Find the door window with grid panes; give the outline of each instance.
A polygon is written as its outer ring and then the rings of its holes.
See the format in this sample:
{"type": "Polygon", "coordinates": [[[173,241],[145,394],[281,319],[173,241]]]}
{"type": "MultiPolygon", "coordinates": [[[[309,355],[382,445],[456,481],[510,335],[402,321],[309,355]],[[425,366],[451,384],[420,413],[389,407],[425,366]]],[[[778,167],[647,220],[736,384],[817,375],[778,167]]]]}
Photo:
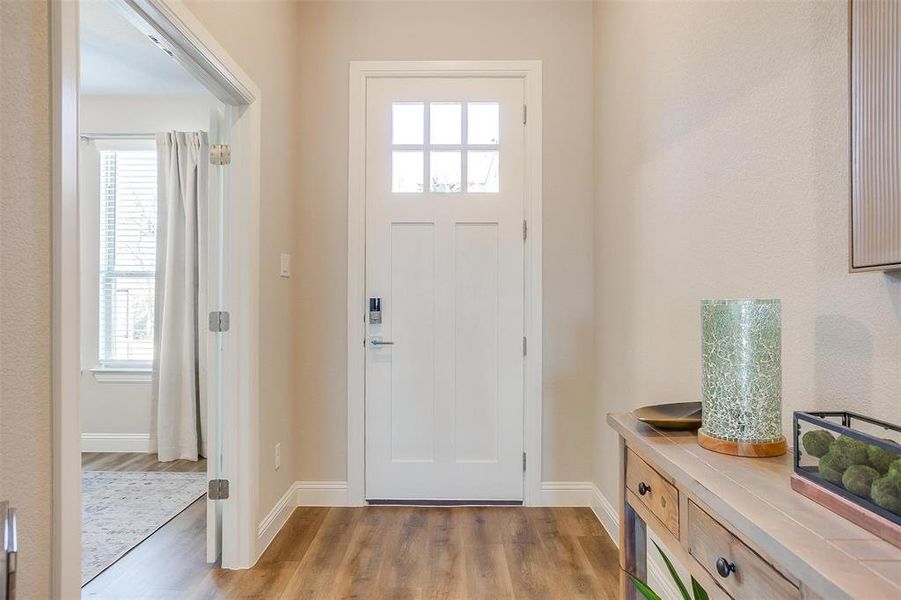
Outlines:
{"type": "Polygon", "coordinates": [[[443,101],[439,102],[396,102],[392,104],[392,193],[456,193],[460,192],[479,193],[499,193],[500,129],[499,106],[498,102],[464,102],[443,101]]]}

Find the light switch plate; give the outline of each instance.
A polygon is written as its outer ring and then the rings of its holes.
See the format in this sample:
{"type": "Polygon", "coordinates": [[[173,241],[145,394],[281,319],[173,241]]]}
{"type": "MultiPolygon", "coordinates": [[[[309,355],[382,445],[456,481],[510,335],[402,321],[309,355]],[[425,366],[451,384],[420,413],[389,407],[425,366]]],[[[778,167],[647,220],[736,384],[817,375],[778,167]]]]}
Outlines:
{"type": "Polygon", "coordinates": [[[280,256],[280,269],[279,273],[280,277],[286,278],[290,277],[290,266],[291,258],[290,254],[282,253],[280,256]]]}

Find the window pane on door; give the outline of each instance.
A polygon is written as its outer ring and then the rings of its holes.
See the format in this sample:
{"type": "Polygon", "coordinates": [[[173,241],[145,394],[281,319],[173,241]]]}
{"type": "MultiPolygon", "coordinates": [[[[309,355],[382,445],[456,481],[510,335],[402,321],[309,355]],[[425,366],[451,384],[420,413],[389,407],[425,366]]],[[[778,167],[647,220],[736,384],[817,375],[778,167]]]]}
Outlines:
{"type": "Polygon", "coordinates": [[[461,191],[461,153],[457,151],[432,151],[430,154],[430,165],[431,191],[440,193],[447,192],[457,192],[461,191]]]}
{"type": "Polygon", "coordinates": [[[472,192],[483,192],[494,193],[499,192],[499,155],[498,151],[469,151],[467,158],[467,191],[472,192]]]}
{"type": "Polygon", "coordinates": [[[436,145],[453,144],[461,144],[462,131],[461,104],[457,103],[430,103],[430,144],[436,145]]]}
{"type": "Polygon", "coordinates": [[[394,151],[392,154],[392,192],[397,193],[414,193],[423,191],[423,152],[419,151],[394,151]]]}
{"type": "Polygon", "coordinates": [[[467,117],[468,121],[467,131],[468,141],[469,144],[496,144],[500,143],[499,127],[499,103],[468,103],[467,107],[468,113],[467,117]]]}
{"type": "Polygon", "coordinates": [[[424,138],[424,103],[394,103],[392,106],[392,140],[393,144],[423,144],[424,138]]]}

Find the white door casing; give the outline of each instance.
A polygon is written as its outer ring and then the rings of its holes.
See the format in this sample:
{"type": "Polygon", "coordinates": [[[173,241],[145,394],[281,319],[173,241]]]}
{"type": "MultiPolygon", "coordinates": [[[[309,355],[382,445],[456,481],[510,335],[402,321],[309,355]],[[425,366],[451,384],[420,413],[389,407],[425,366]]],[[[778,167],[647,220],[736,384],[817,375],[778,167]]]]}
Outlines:
{"type": "Polygon", "coordinates": [[[407,77],[371,80],[366,89],[366,297],[381,298],[382,324],[367,324],[366,375],[366,498],[371,499],[523,500],[524,266],[524,81],[518,77],[444,78],[407,77]],[[372,340],[389,341],[392,345],[374,345],[372,340]],[[404,121],[420,124],[405,129],[404,121]]]}
{"type": "MultiPolygon", "coordinates": [[[[258,295],[261,113],[260,90],[183,3],[173,0],[125,0],[126,13],[139,28],[150,27],[183,66],[200,78],[221,101],[241,107],[232,129],[231,190],[244,201],[229,205],[230,241],[224,251],[235,275],[226,281],[226,305],[233,309],[230,337],[224,355],[224,371],[230,375],[223,385],[230,395],[222,404],[223,469],[232,478],[231,497],[222,508],[224,529],[221,565],[226,568],[249,568],[262,552],[257,535],[258,474],[258,295]]],[[[52,212],[53,216],[53,455],[53,521],[52,594],[54,598],[74,598],[80,596],[80,467],[79,370],[80,337],[78,313],[79,284],[78,197],[78,2],[55,0],[50,3],[52,77],[54,90],[52,112],[53,154],[52,212]]]]}
{"type": "Polygon", "coordinates": [[[540,60],[451,60],[447,61],[350,61],[349,66],[348,140],[347,291],[346,323],[347,381],[347,504],[365,505],[365,358],[366,354],[365,213],[366,91],[369,82],[386,77],[515,77],[523,80],[528,117],[525,129],[525,218],[528,224],[528,235],[525,245],[525,280],[524,284],[525,332],[528,342],[524,378],[524,446],[527,457],[524,480],[524,505],[538,505],[546,500],[542,486],[542,305],[542,64],[540,60]]]}

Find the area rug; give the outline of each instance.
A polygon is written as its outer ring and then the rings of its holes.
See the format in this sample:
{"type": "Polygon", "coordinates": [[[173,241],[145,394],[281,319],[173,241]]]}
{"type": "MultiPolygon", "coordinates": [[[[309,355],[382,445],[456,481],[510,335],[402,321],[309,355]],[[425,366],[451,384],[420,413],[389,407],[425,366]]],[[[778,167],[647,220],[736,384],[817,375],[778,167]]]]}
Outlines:
{"type": "Polygon", "coordinates": [[[204,494],[207,486],[207,473],[83,471],[82,476],[82,585],[88,582],[204,494]]]}

